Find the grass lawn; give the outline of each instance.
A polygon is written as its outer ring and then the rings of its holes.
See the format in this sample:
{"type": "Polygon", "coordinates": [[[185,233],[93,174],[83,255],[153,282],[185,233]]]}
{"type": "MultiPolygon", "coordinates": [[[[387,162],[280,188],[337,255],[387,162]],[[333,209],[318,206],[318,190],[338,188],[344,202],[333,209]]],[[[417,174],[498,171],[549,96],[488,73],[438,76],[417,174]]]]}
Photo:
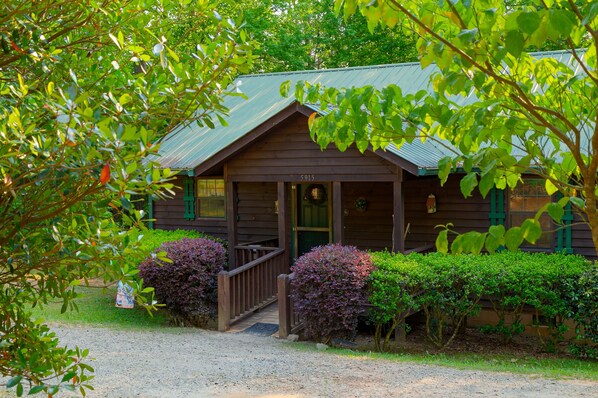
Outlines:
{"type": "MultiPolygon", "coordinates": [[[[484,355],[475,353],[454,353],[448,354],[440,353],[434,354],[430,353],[422,354],[403,354],[354,351],[349,349],[330,348],[325,351],[331,354],[349,356],[359,358],[376,360],[380,359],[393,361],[412,362],[422,364],[443,366],[460,369],[505,372],[534,375],[554,379],[563,379],[568,378],[598,381],[598,361],[581,360],[566,358],[547,358],[517,357],[493,354],[484,355]]],[[[300,343],[291,345],[300,350],[316,351],[315,345],[308,343],[300,343]]]]}
{"type": "Polygon", "coordinates": [[[78,287],[77,291],[81,295],[76,301],[78,309],[67,310],[64,314],[60,313],[62,301],[50,303],[42,308],[38,307],[31,309],[35,318],[44,318],[46,322],[52,322],[87,325],[137,329],[144,328],[152,328],[168,326],[168,318],[164,311],[155,312],[151,316],[144,308],[124,309],[115,307],[116,287],[107,288],[83,287],[78,287]]]}

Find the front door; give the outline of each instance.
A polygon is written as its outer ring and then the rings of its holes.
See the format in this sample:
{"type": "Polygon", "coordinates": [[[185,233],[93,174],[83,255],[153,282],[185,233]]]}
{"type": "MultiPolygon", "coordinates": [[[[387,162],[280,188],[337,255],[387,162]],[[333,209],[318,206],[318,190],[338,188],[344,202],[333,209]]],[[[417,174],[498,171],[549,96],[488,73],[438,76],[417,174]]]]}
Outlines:
{"type": "Polygon", "coordinates": [[[294,236],[295,240],[294,245],[294,253],[296,258],[309,251],[314,247],[327,244],[331,241],[331,233],[330,206],[331,202],[329,184],[325,183],[302,183],[295,186],[294,205],[294,236]]]}

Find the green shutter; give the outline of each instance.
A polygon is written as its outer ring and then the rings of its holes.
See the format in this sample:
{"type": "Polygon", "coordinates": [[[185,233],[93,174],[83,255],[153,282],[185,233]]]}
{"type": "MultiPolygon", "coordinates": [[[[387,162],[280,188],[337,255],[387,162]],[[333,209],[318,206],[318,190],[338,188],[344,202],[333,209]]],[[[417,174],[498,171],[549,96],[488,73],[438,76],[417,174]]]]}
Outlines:
{"type": "MultiPolygon", "coordinates": [[[[570,201],[564,208],[565,212],[562,218],[562,227],[558,229],[557,234],[557,240],[555,250],[557,252],[564,252],[569,254],[573,253],[572,246],[572,233],[571,224],[574,218],[574,217],[570,201]]],[[[559,192],[557,196],[559,200],[564,196],[559,192]]]]}
{"type": "Polygon", "coordinates": [[[195,211],[194,206],[195,200],[194,177],[185,177],[183,181],[183,186],[184,196],[183,198],[185,211],[184,214],[184,218],[187,220],[195,220],[195,211]]]}
{"type": "Polygon", "coordinates": [[[498,189],[494,187],[489,191],[490,197],[490,212],[489,216],[491,225],[504,225],[505,220],[506,216],[505,210],[504,195],[504,190],[498,189]]]}
{"type": "Polygon", "coordinates": [[[147,203],[148,223],[148,228],[153,229],[154,229],[154,219],[153,200],[152,195],[148,195],[147,198],[147,203]]]}

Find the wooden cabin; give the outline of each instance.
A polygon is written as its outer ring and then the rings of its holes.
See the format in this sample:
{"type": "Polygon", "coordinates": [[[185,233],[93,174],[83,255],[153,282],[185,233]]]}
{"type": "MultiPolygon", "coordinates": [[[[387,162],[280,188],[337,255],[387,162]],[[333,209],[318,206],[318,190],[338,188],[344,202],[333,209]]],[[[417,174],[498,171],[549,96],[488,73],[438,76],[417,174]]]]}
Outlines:
{"type": "MultiPolygon", "coordinates": [[[[222,294],[220,305],[230,323],[275,299],[277,275],[288,271],[293,259],[319,245],[336,242],[373,250],[422,251],[432,249],[438,232],[435,226],[451,222],[457,231],[486,231],[490,225],[517,223],[534,214],[545,202],[556,199],[546,196],[542,182],[531,178],[515,191],[494,190],[484,199],[477,193],[465,200],[459,189],[460,174],[451,175],[445,185],[441,187],[437,173],[437,161],[446,155],[443,147],[430,141],[362,153],[352,147],[342,152],[333,147],[323,150],[310,139],[307,120],[316,108],[298,104],[294,99],[281,97],[278,90],[282,82],[305,80],[339,87],[368,84],[380,87],[393,83],[401,86],[405,93],[427,88],[431,67],[422,70],[418,63],[385,66],[241,76],[236,82],[249,99],[229,96],[224,103],[230,110],[227,126],[217,126],[213,129],[193,124],[179,127],[161,146],[159,160],[163,167],[180,170],[176,183],[180,188],[174,198],[153,202],[154,227],[162,229],[195,229],[228,240],[230,269],[221,276],[222,294]]],[[[591,236],[586,226],[574,226],[546,233],[532,250],[563,251],[595,256],[591,236]]],[[[549,227],[550,219],[543,220],[549,227]]]]}

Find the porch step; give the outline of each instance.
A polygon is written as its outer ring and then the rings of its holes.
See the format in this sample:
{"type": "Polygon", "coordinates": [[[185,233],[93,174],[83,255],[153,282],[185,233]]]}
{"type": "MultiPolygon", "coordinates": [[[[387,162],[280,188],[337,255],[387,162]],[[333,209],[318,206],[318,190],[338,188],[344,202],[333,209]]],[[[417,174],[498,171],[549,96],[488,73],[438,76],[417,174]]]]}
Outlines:
{"type": "MultiPolygon", "coordinates": [[[[264,324],[269,324],[278,326],[279,321],[278,316],[278,306],[277,302],[274,303],[259,311],[232,325],[227,331],[227,333],[238,333],[243,332],[257,324],[261,323],[264,324]]],[[[278,336],[278,328],[273,335],[278,336]]]]}

